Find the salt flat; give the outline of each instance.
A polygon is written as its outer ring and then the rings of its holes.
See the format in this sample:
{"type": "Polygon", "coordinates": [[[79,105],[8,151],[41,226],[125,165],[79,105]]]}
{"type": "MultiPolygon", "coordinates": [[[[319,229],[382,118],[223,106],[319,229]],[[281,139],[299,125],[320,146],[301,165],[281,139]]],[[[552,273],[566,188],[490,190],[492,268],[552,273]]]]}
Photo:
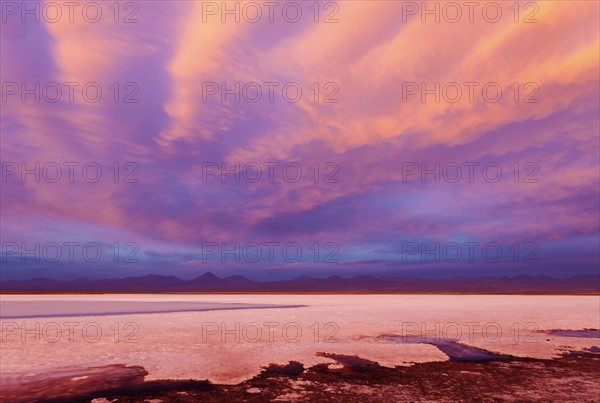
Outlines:
{"type": "Polygon", "coordinates": [[[565,352],[600,345],[600,339],[571,337],[546,332],[559,329],[600,329],[600,298],[596,296],[456,295],[268,295],[264,294],[192,295],[0,295],[3,316],[4,307],[24,303],[49,304],[45,318],[7,318],[1,320],[0,376],[4,378],[24,377],[28,375],[49,373],[55,368],[99,366],[114,364],[140,365],[150,372],[146,379],[206,379],[218,383],[238,383],[259,373],[263,365],[295,360],[309,366],[319,363],[333,363],[331,359],[315,355],[319,352],[355,355],[378,362],[384,366],[409,365],[416,362],[447,361],[448,357],[432,344],[390,342],[390,336],[407,336],[458,340],[462,344],[479,348],[495,353],[538,358],[553,358],[565,352]],[[116,315],[100,308],[116,304],[124,309],[143,302],[173,307],[191,304],[220,310],[138,313],[132,314],[125,310],[116,315]],[[82,316],[64,317],[65,311],[72,312],[75,306],[96,307],[92,313],[80,308],[82,316]],[[235,308],[244,303],[247,309],[222,309],[235,308]]]}

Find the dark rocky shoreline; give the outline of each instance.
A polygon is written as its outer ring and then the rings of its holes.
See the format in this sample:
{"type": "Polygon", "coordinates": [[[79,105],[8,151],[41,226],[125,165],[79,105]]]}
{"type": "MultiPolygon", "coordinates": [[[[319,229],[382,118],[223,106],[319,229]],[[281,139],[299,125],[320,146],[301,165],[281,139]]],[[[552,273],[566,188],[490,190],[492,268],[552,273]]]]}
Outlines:
{"type": "Polygon", "coordinates": [[[403,367],[385,368],[373,362],[355,357],[329,355],[344,367],[335,369],[323,364],[304,369],[301,363],[291,362],[287,365],[268,365],[258,376],[236,385],[221,385],[203,381],[142,381],[147,372],[142,368],[117,365],[88,369],[85,385],[96,389],[84,391],[81,384],[71,390],[60,386],[60,377],[50,381],[53,385],[39,385],[22,390],[20,396],[7,396],[8,390],[3,387],[2,401],[88,402],[95,398],[97,402],[125,403],[150,401],[155,402],[238,402],[290,401],[381,402],[427,401],[453,402],[460,401],[492,402],[501,401],[563,401],[600,402],[600,353],[593,349],[584,352],[572,352],[561,358],[546,360],[510,357],[484,362],[439,362],[421,363],[403,367]],[[34,396],[36,390],[45,393],[34,396]],[[52,396],[47,393],[61,393],[52,396]]]}

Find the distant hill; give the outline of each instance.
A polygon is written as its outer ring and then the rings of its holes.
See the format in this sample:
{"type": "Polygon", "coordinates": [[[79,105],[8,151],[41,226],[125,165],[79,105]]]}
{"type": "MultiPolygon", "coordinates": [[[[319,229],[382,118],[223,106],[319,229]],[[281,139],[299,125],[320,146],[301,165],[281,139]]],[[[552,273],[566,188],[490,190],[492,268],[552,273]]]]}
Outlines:
{"type": "Polygon", "coordinates": [[[461,293],[600,293],[600,276],[576,276],[564,279],[559,279],[546,276],[533,276],[525,275],[513,277],[455,277],[443,279],[432,279],[396,276],[380,277],[365,275],[346,278],[335,276],[326,278],[300,277],[292,280],[263,282],[254,281],[239,275],[221,278],[210,272],[191,280],[183,280],[173,276],[153,275],[134,277],[90,280],[86,278],[64,281],[36,278],[22,281],[8,280],[0,282],[0,292],[146,292],[150,293],[161,292],[328,292],[351,293],[361,292],[440,293],[448,292],[461,293]]]}

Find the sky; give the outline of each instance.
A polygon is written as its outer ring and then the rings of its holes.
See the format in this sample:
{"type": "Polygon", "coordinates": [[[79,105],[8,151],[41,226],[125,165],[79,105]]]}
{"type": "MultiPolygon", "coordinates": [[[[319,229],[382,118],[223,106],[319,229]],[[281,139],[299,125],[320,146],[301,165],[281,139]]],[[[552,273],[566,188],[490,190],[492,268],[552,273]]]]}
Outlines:
{"type": "Polygon", "coordinates": [[[0,224],[2,279],[52,278],[57,279],[140,276],[151,273],[193,278],[207,271],[223,276],[240,274],[255,279],[281,279],[302,276],[356,275],[467,276],[544,275],[559,277],[599,273],[600,30],[598,1],[479,2],[471,8],[457,3],[372,1],[304,2],[218,2],[168,1],[77,4],[71,9],[60,2],[3,2],[0,43],[2,94],[0,118],[0,224]]]}

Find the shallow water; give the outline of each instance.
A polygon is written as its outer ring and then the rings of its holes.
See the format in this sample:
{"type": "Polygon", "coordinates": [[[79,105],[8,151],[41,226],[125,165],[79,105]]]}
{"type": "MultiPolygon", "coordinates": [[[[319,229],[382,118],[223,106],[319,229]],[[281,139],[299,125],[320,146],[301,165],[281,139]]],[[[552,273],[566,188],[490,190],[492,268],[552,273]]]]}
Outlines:
{"type": "Polygon", "coordinates": [[[157,301],[153,302],[143,301],[0,301],[0,319],[37,318],[96,316],[139,314],[150,314],[176,312],[189,312],[219,310],[250,309],[281,308],[298,306],[277,305],[234,303],[186,302],[176,301],[157,301]]]}
{"type": "Polygon", "coordinates": [[[553,330],[546,332],[556,336],[568,337],[587,338],[600,338],[600,330],[596,329],[587,329],[583,330],[553,330]]]}
{"type": "Polygon", "coordinates": [[[412,344],[430,344],[435,346],[441,351],[448,356],[450,361],[461,362],[482,362],[494,360],[503,357],[500,355],[494,354],[487,351],[466,345],[454,340],[450,339],[434,338],[422,336],[389,336],[382,339],[396,342],[412,344]]]}

